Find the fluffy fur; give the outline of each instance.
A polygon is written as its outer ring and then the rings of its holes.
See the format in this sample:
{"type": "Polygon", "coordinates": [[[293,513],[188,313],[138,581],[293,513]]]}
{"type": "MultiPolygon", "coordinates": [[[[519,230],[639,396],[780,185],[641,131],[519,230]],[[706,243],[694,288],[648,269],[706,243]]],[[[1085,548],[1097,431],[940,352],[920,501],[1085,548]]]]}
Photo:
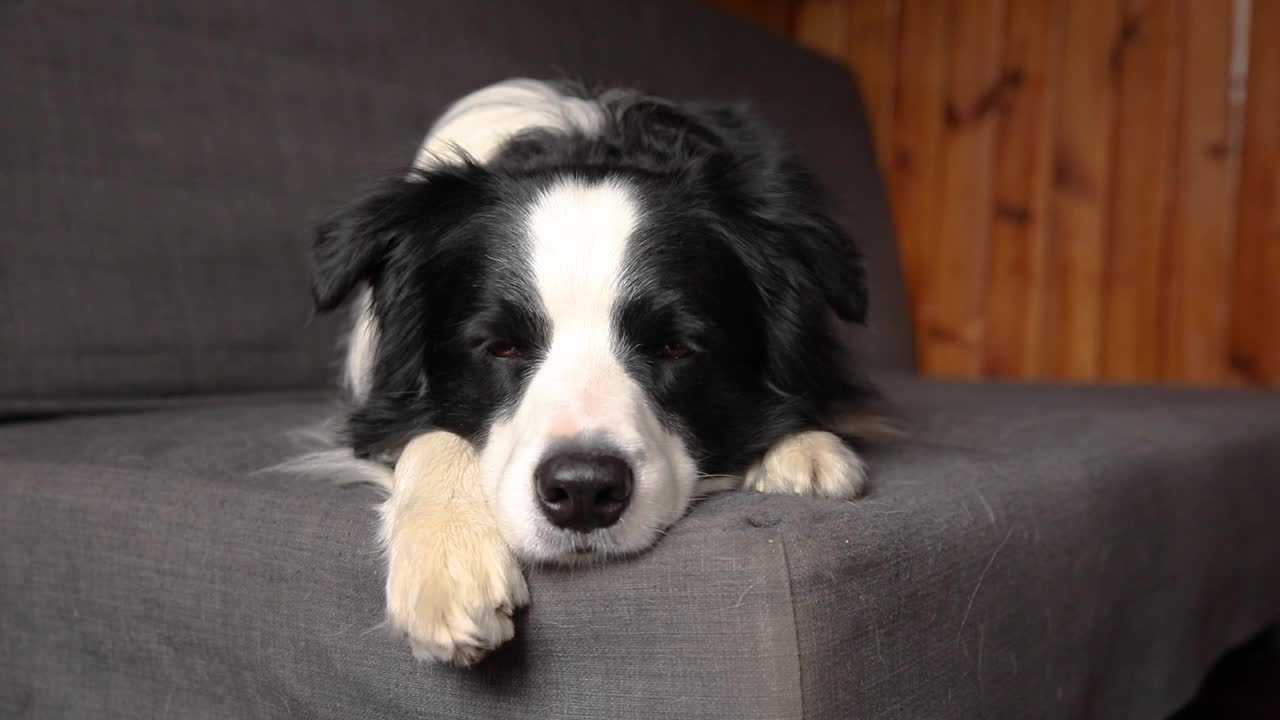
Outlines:
{"type": "Polygon", "coordinates": [[[846,375],[830,318],[861,323],[867,310],[863,266],[854,245],[824,209],[811,177],[768,129],[743,107],[669,101],[622,89],[593,94],[562,84],[513,79],[478,91],[451,106],[429,133],[413,166],[335,214],[319,228],[314,247],[314,300],[326,312],[355,297],[344,378],[351,404],[342,436],[357,458],[397,464],[383,518],[388,551],[388,613],[421,655],[467,664],[511,636],[510,611],[528,598],[514,558],[548,563],[642,551],[684,513],[695,494],[727,487],[850,498],[863,490],[862,460],[835,433],[868,392],[846,375]],[[550,457],[569,452],[604,458],[626,474],[617,519],[577,530],[552,522],[547,503],[561,502],[534,481],[550,457]]]}

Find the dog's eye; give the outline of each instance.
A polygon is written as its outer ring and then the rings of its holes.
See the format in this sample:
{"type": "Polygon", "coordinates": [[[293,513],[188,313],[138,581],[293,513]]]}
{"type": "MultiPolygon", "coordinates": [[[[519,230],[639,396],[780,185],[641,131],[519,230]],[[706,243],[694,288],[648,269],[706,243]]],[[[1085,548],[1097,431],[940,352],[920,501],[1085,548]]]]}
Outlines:
{"type": "Polygon", "coordinates": [[[661,352],[663,358],[667,360],[680,360],[688,357],[693,354],[693,350],[683,343],[677,342],[670,342],[663,345],[661,352]]]}
{"type": "Polygon", "coordinates": [[[495,343],[489,347],[490,354],[501,359],[514,359],[522,356],[521,348],[511,343],[495,343]]]}

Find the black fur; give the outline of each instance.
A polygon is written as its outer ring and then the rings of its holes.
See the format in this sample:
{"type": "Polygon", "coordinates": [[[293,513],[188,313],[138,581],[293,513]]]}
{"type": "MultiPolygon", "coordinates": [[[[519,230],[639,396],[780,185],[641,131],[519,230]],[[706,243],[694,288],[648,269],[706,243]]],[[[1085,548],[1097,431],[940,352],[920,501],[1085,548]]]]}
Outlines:
{"type": "Polygon", "coordinates": [[[642,225],[629,243],[630,291],[614,309],[616,323],[632,349],[623,361],[666,423],[684,436],[703,473],[737,473],[785,434],[828,427],[833,414],[859,402],[868,391],[847,375],[828,311],[847,322],[865,321],[867,297],[862,260],[851,240],[826,213],[814,182],[773,133],[742,107],[674,103],[630,92],[612,91],[601,96],[610,120],[598,137],[553,130],[531,130],[511,140],[485,168],[470,162],[388,181],[320,226],[314,243],[314,297],[319,311],[333,310],[361,284],[370,286],[381,333],[370,396],[352,408],[347,425],[351,445],[363,456],[394,453],[412,436],[430,429],[450,430],[483,445],[490,423],[514,407],[549,338],[537,295],[521,280],[527,270],[517,218],[541,189],[568,173],[584,179],[615,178],[630,185],[643,204],[642,225]],[[663,357],[661,348],[675,340],[696,352],[675,361],[663,357]],[[492,348],[509,344],[524,350],[519,360],[496,358],[492,348]]]}

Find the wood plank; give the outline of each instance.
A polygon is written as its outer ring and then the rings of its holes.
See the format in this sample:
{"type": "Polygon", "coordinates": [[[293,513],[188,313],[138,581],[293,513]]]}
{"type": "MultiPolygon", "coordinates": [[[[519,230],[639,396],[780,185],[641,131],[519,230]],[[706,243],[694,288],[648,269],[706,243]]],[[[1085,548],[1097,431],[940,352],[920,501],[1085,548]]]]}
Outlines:
{"type": "Polygon", "coordinates": [[[791,36],[796,0],[707,0],[710,4],[730,14],[755,23],[781,35],[791,36]]]}
{"type": "Polygon", "coordinates": [[[1184,3],[1185,57],[1181,67],[1181,126],[1177,139],[1174,198],[1168,232],[1169,241],[1163,305],[1167,320],[1163,329],[1161,377],[1165,380],[1209,384],[1221,383],[1227,378],[1228,321],[1234,217],[1234,185],[1232,175],[1239,159],[1239,144],[1230,142],[1230,90],[1233,2],[1184,3]]]}
{"type": "Polygon", "coordinates": [[[872,127],[878,157],[882,171],[889,167],[891,155],[895,92],[898,70],[899,7],[895,0],[842,0],[846,15],[847,61],[857,78],[866,103],[872,127]]]}
{"type": "Polygon", "coordinates": [[[1096,380],[1100,366],[1106,209],[1110,186],[1109,157],[1112,146],[1112,125],[1117,89],[1109,57],[1120,27],[1118,7],[1112,0],[1071,0],[1067,3],[1059,77],[1058,123],[1055,132],[1050,251],[1046,288],[1048,296],[1045,342],[1050,372],[1054,377],[1071,380],[1096,380]]]}
{"type": "Polygon", "coordinates": [[[993,144],[1001,82],[999,57],[1004,4],[1001,0],[974,0],[965,4],[948,4],[952,45],[947,64],[947,98],[944,110],[944,133],[942,138],[941,203],[936,210],[940,220],[940,243],[933,257],[930,285],[922,306],[926,342],[921,366],[928,373],[948,377],[979,378],[982,369],[983,305],[991,204],[993,144]]]}
{"type": "Polygon", "coordinates": [[[843,63],[847,61],[849,34],[848,9],[850,0],[800,0],[795,7],[794,37],[797,41],[833,59],[843,63]]]}
{"type": "Polygon", "coordinates": [[[1247,94],[1241,167],[1232,313],[1230,363],[1238,381],[1254,384],[1280,384],[1280,0],[1253,0],[1247,94]]]}
{"type": "Polygon", "coordinates": [[[1175,10],[1175,0],[1128,0],[1118,41],[1112,52],[1112,68],[1119,73],[1120,93],[1107,243],[1108,251],[1102,373],[1105,379],[1125,381],[1150,380],[1159,376],[1162,314],[1161,301],[1172,185],[1172,158],[1178,109],[1179,15],[1175,10]]]}
{"type": "Polygon", "coordinates": [[[901,259],[913,311],[918,353],[922,357],[927,343],[921,319],[923,299],[931,277],[929,271],[938,240],[938,209],[940,202],[940,151],[946,90],[946,61],[948,50],[946,4],[933,0],[902,0],[900,12],[900,30],[893,116],[892,156],[887,175],[901,259]]]}
{"type": "Polygon", "coordinates": [[[1051,192],[1055,73],[1061,37],[1062,3],[1057,0],[1021,0],[1010,4],[1006,23],[1003,66],[1004,87],[997,133],[989,277],[985,305],[984,376],[992,377],[1036,378],[1044,373],[1043,317],[1045,301],[1045,266],[1049,200],[1051,192]]]}

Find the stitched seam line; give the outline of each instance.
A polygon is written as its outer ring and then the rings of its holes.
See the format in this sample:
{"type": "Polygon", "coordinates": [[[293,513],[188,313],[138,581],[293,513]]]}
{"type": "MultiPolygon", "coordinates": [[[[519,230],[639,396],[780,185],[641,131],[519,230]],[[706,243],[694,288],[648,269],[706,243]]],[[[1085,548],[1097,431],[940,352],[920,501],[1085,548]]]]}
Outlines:
{"type": "Polygon", "coordinates": [[[799,627],[797,618],[793,578],[787,542],[784,533],[780,530],[777,534],[783,557],[787,584],[787,597],[791,612],[793,644],[796,658],[796,695],[799,699],[801,719],[807,718],[806,704],[803,679],[804,673],[804,660],[800,648],[799,627]]]}

